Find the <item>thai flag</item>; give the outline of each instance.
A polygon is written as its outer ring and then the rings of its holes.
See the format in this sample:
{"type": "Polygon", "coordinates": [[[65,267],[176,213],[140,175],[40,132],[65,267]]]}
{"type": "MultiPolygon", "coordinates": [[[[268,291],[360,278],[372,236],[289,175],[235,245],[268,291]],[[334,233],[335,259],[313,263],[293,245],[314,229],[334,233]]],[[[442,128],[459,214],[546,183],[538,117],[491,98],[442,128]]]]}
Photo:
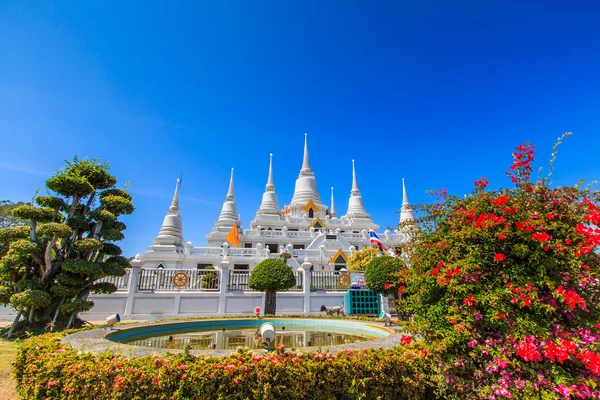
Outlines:
{"type": "Polygon", "coordinates": [[[386,249],[382,242],[377,235],[372,229],[369,229],[370,243],[373,244],[373,243],[377,244],[382,251],[386,251],[386,249]]]}

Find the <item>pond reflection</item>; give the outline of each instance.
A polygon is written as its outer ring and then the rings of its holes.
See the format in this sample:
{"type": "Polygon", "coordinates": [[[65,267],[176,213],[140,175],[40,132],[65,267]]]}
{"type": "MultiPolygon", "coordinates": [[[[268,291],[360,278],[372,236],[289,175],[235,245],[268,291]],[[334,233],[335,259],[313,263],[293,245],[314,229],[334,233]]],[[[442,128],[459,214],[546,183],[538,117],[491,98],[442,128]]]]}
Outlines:
{"type": "MultiPolygon", "coordinates": [[[[262,349],[261,342],[256,338],[257,330],[253,329],[188,333],[154,337],[146,339],[126,342],[130,345],[169,349],[182,349],[189,344],[193,350],[204,350],[219,349],[234,350],[240,346],[252,349],[262,349]]],[[[367,336],[306,330],[278,330],[276,336],[276,344],[270,347],[274,347],[281,342],[288,348],[311,347],[322,347],[360,342],[371,339],[367,336]]]]}

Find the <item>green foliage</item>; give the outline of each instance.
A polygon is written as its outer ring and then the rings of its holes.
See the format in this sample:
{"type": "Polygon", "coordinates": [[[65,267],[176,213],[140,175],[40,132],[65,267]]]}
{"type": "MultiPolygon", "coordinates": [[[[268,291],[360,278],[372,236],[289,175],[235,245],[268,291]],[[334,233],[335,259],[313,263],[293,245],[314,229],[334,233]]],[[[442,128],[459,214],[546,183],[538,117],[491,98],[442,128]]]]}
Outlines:
{"type": "Polygon", "coordinates": [[[251,272],[248,284],[251,289],[259,291],[284,291],[296,285],[296,279],[291,269],[284,260],[278,259],[266,259],[259,263],[251,272]]]}
{"type": "Polygon", "coordinates": [[[366,287],[376,293],[387,295],[396,293],[400,284],[397,283],[396,275],[402,271],[404,267],[402,260],[398,258],[389,256],[382,256],[378,257],[375,257],[366,265],[365,274],[366,287]]]}
{"type": "MultiPolygon", "coordinates": [[[[34,310],[30,310],[28,322],[19,324],[18,329],[22,331],[29,329],[35,330],[48,325],[57,316],[58,330],[68,321],[72,321],[75,315],[61,316],[63,312],[75,313],[88,309],[91,303],[86,300],[90,291],[108,293],[113,292],[114,284],[95,284],[95,280],[105,276],[123,276],[129,260],[119,256],[123,253],[114,242],[123,239],[126,226],[116,218],[122,214],[128,214],[133,211],[132,198],[124,189],[115,188],[116,178],[109,173],[108,164],[93,160],[74,160],[66,163],[65,168],[46,181],[46,186],[54,193],[34,198],[39,207],[27,204],[14,205],[7,202],[0,203],[0,211],[10,210],[12,219],[30,223],[30,227],[0,229],[0,280],[3,288],[0,297],[4,303],[7,298],[19,293],[34,290],[43,290],[52,300],[48,305],[34,310]],[[63,303],[73,299],[77,301],[63,303]],[[57,308],[62,303],[62,310],[57,308]]],[[[18,295],[16,301],[21,301],[18,295]]]]}
{"type": "Polygon", "coordinates": [[[167,354],[142,357],[131,357],[107,352],[102,354],[82,353],[61,342],[62,334],[51,334],[32,338],[20,343],[14,363],[18,392],[24,399],[45,398],[79,399],[277,399],[319,400],[368,398],[375,399],[426,399],[430,358],[423,355],[422,348],[417,345],[388,349],[346,350],[335,354],[325,351],[320,352],[280,350],[266,354],[257,354],[242,348],[227,357],[195,357],[189,354],[167,354]]]}
{"type": "Polygon", "coordinates": [[[130,200],[126,198],[119,196],[111,195],[109,196],[105,196],[101,198],[101,203],[103,207],[111,213],[115,215],[130,214],[134,211],[134,207],[130,200]]]}
{"type": "Polygon", "coordinates": [[[104,246],[104,244],[100,241],[96,239],[91,238],[87,238],[85,239],[77,240],[76,246],[80,251],[101,250],[104,246]]]}
{"type": "Polygon", "coordinates": [[[46,185],[49,189],[62,195],[62,196],[69,197],[73,196],[84,197],[90,195],[94,190],[94,188],[86,178],[79,176],[62,173],[51,178],[46,181],[46,185]]]}
{"type": "Polygon", "coordinates": [[[380,250],[378,246],[373,247],[366,247],[360,250],[354,251],[350,256],[348,260],[348,271],[364,271],[367,265],[372,259],[380,254],[380,250]]]}
{"type": "Polygon", "coordinates": [[[62,264],[62,270],[75,274],[79,274],[86,275],[92,277],[98,276],[102,274],[103,270],[100,264],[82,259],[67,259],[62,264]]]}
{"type": "Polygon", "coordinates": [[[109,173],[109,167],[107,162],[101,164],[98,159],[89,159],[79,160],[76,156],[73,161],[67,163],[65,170],[65,173],[71,176],[77,176],[86,180],[95,190],[108,189],[114,186],[117,182],[116,178],[109,173]]]}
{"type": "Polygon", "coordinates": [[[89,311],[93,306],[95,302],[81,299],[77,299],[66,303],[60,306],[60,310],[63,314],[68,315],[75,313],[84,312],[89,311]]]}
{"type": "Polygon", "coordinates": [[[42,224],[36,230],[39,235],[49,235],[51,236],[55,234],[60,238],[69,237],[73,235],[73,230],[68,225],[52,222],[48,223],[42,224]]]}
{"type": "Polygon", "coordinates": [[[47,207],[37,207],[27,204],[23,204],[13,208],[12,212],[13,216],[21,219],[25,221],[31,221],[42,222],[51,221],[54,210],[47,207]]]}
{"type": "Polygon", "coordinates": [[[534,149],[527,144],[517,148],[509,175],[516,185],[514,189],[487,191],[488,181],[484,178],[476,181],[474,191],[467,197],[443,196],[442,203],[421,207],[426,216],[419,221],[422,228],[410,249],[411,267],[398,283],[406,285],[408,296],[401,300],[402,306],[412,312],[417,330],[425,339],[439,362],[433,368],[439,390],[448,398],[477,398],[508,397],[527,399],[570,397],[588,398],[599,390],[600,358],[600,289],[597,278],[600,273],[600,232],[595,227],[600,225],[599,191],[571,187],[549,188],[545,179],[533,184],[529,182],[534,149]]]}
{"type": "Polygon", "coordinates": [[[43,207],[46,207],[54,209],[60,209],[64,207],[65,206],[65,202],[62,198],[53,196],[39,196],[35,198],[35,202],[39,205],[43,207]]]}
{"type": "Polygon", "coordinates": [[[119,256],[123,253],[119,246],[116,245],[112,243],[104,242],[106,243],[103,243],[102,251],[105,255],[110,256],[119,256]]]}
{"type": "Polygon", "coordinates": [[[115,284],[108,282],[99,282],[94,284],[93,284],[90,289],[91,292],[97,294],[108,294],[113,293],[117,291],[117,287],[115,284]]]}
{"type": "Polygon", "coordinates": [[[19,218],[13,216],[12,211],[15,207],[22,205],[23,203],[20,202],[15,204],[7,200],[2,200],[0,203],[0,230],[7,228],[11,228],[19,226],[25,223],[19,218]]]}
{"type": "Polygon", "coordinates": [[[51,302],[51,296],[46,292],[42,290],[26,290],[26,291],[14,294],[11,296],[10,301],[11,306],[18,310],[22,310],[26,308],[42,308],[48,306],[51,302]]]}
{"type": "Polygon", "coordinates": [[[205,269],[211,271],[202,276],[201,283],[201,287],[204,289],[214,289],[219,287],[219,280],[218,273],[215,271],[213,266],[209,266],[205,269]]]}
{"type": "Polygon", "coordinates": [[[128,259],[122,256],[112,256],[108,258],[101,264],[102,270],[105,275],[116,276],[125,276],[125,269],[131,267],[128,259]]]}

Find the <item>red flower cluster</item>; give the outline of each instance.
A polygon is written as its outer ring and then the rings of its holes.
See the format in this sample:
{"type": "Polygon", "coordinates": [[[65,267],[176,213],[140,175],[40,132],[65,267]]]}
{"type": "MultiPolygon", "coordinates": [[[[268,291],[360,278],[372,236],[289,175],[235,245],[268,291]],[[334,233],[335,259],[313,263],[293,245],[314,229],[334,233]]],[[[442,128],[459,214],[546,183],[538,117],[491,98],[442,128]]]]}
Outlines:
{"type": "Polygon", "coordinates": [[[533,155],[535,151],[534,149],[535,147],[530,145],[527,141],[526,143],[517,147],[517,151],[513,152],[513,156],[514,160],[513,164],[510,168],[511,173],[508,174],[511,178],[512,182],[518,182],[519,178],[523,181],[528,181],[532,170],[531,164],[534,159],[533,155]],[[514,175],[512,173],[516,171],[514,175]]]}
{"type": "Polygon", "coordinates": [[[538,346],[536,338],[534,336],[525,337],[523,341],[515,345],[516,354],[522,358],[526,361],[542,361],[542,356],[538,350],[538,346]]]}
{"type": "Polygon", "coordinates": [[[411,343],[412,341],[412,337],[408,335],[401,335],[400,342],[402,346],[405,346],[411,343]]]}
{"type": "Polygon", "coordinates": [[[565,289],[561,284],[555,291],[563,298],[565,302],[571,309],[575,309],[576,306],[578,306],[583,310],[587,311],[586,306],[585,300],[571,289],[565,289]]]}
{"type": "Polygon", "coordinates": [[[575,354],[577,348],[577,344],[569,340],[559,339],[557,343],[551,341],[545,342],[545,348],[543,352],[544,356],[549,359],[554,361],[555,360],[562,364],[565,360],[569,359],[570,355],[575,354]]]}
{"type": "Polygon", "coordinates": [[[546,242],[550,240],[552,240],[552,236],[549,235],[545,232],[537,232],[533,234],[532,235],[532,239],[540,242],[541,243],[546,242]]]}
{"type": "Polygon", "coordinates": [[[499,232],[497,236],[498,240],[503,241],[507,239],[507,237],[500,232],[499,232]]]}
{"type": "Polygon", "coordinates": [[[491,199],[491,203],[498,206],[502,206],[507,203],[509,202],[509,197],[505,196],[500,196],[496,198],[492,200],[491,199]]]}
{"type": "Polygon", "coordinates": [[[531,232],[536,226],[532,221],[525,221],[521,222],[516,220],[515,225],[519,230],[527,232],[531,232]]]}
{"type": "Polygon", "coordinates": [[[391,286],[389,283],[384,283],[383,287],[384,289],[385,290],[389,290],[391,286]]]}
{"type": "Polygon", "coordinates": [[[600,375],[600,356],[597,354],[589,350],[586,350],[576,356],[586,367],[589,370],[596,375],[600,375]]]}
{"type": "Polygon", "coordinates": [[[500,224],[506,222],[506,220],[504,217],[500,217],[492,214],[481,213],[477,218],[474,223],[474,228],[480,228],[485,230],[495,225],[500,224]]]}
{"type": "Polygon", "coordinates": [[[494,260],[497,261],[502,261],[506,259],[506,256],[504,254],[500,253],[496,253],[494,257],[494,260]]]}
{"type": "Polygon", "coordinates": [[[469,307],[474,306],[472,305],[477,305],[477,303],[471,292],[469,295],[469,297],[463,299],[463,303],[469,307]]]}
{"type": "Polygon", "coordinates": [[[474,186],[484,188],[489,185],[490,181],[488,180],[484,177],[483,177],[473,183],[476,185],[474,186]]]}

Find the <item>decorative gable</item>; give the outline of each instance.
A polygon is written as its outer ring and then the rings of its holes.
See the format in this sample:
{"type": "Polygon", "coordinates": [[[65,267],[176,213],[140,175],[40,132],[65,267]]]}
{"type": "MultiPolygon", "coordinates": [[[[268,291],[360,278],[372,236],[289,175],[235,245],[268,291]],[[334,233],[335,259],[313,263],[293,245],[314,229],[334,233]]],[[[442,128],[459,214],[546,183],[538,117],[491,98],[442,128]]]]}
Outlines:
{"type": "Polygon", "coordinates": [[[303,211],[308,213],[310,209],[311,210],[312,209],[314,213],[318,212],[319,209],[315,204],[312,199],[309,199],[308,201],[302,209],[303,211]]]}
{"type": "Polygon", "coordinates": [[[322,222],[319,217],[316,217],[309,226],[309,227],[313,227],[316,229],[322,229],[326,227],[325,223],[322,222]]]}
{"type": "Polygon", "coordinates": [[[341,263],[347,264],[348,262],[348,258],[342,250],[343,249],[340,249],[332,256],[331,261],[332,259],[335,264],[343,264],[341,263]]]}

